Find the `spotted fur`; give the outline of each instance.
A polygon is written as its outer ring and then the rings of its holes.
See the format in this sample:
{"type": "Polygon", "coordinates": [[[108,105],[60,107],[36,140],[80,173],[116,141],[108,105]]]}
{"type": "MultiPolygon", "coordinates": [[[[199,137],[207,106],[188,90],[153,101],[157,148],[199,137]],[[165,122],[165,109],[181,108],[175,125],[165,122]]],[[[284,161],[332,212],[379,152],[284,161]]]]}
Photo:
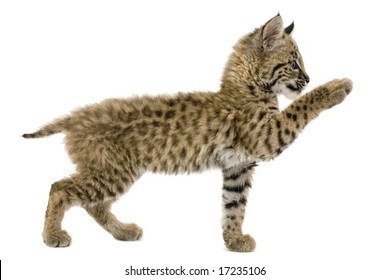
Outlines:
{"type": "Polygon", "coordinates": [[[321,112],[343,101],[352,88],[352,82],[347,79],[331,81],[296,99],[283,111],[279,111],[277,95],[284,94],[289,97],[299,96],[309,80],[301,55],[291,35],[293,24],[283,29],[282,18],[278,15],[255,31],[243,37],[235,46],[226,66],[219,92],[181,93],[169,96],[111,99],[76,110],[69,115],[49,123],[36,132],[22,135],[26,138],[38,138],[61,132],[65,134],[65,145],[76,170],[74,174],[54,183],[51,188],[43,234],[44,243],[52,247],[64,247],[70,245],[71,237],[60,225],[67,209],[75,205],[81,205],[99,224],[116,238],[122,240],[136,240],[141,238],[143,230],[134,224],[125,224],[117,220],[110,210],[110,206],[146,171],[161,172],[172,174],[187,172],[198,172],[210,168],[221,168],[223,176],[223,235],[226,247],[235,251],[251,251],[255,249],[255,241],[251,236],[241,233],[248,193],[252,183],[252,172],[257,162],[271,160],[277,156],[294,141],[303,128],[321,112]]]}

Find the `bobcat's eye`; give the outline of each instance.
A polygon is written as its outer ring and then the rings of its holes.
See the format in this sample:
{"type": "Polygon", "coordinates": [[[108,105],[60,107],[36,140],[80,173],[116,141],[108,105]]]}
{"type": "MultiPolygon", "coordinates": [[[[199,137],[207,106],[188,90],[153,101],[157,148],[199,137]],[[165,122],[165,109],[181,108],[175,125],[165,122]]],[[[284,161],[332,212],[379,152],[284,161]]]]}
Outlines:
{"type": "Polygon", "coordinates": [[[291,66],[294,70],[299,68],[299,65],[298,64],[295,60],[290,63],[291,66]]]}

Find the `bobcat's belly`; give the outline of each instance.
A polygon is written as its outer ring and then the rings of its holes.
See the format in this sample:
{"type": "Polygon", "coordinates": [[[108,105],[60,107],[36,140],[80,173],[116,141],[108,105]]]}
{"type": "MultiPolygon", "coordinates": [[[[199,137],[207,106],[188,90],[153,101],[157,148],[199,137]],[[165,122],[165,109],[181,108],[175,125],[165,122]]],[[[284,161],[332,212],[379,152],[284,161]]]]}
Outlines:
{"type": "Polygon", "coordinates": [[[171,174],[175,174],[199,172],[213,168],[218,168],[227,169],[235,166],[239,166],[256,161],[253,158],[231,148],[225,148],[221,147],[220,149],[206,146],[196,150],[187,151],[187,155],[181,157],[177,155],[173,156],[172,153],[168,153],[167,155],[171,154],[172,156],[163,156],[158,160],[153,161],[145,168],[153,172],[171,174]]]}

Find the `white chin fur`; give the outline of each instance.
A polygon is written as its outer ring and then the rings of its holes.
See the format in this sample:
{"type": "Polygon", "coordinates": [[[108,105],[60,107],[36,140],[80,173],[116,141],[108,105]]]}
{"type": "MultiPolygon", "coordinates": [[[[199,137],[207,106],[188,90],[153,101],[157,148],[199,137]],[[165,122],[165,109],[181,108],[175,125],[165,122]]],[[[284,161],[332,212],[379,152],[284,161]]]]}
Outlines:
{"type": "Polygon", "coordinates": [[[282,84],[277,84],[273,87],[273,91],[277,94],[281,94],[285,96],[289,99],[292,100],[296,99],[299,95],[299,93],[295,91],[293,91],[286,87],[286,85],[282,84]]]}

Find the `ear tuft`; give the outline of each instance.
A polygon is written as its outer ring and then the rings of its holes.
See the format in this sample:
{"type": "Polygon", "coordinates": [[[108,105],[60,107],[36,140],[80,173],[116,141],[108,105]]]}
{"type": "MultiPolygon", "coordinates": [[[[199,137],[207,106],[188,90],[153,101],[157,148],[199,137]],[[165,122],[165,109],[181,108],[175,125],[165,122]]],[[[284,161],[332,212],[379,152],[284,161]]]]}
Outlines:
{"type": "Polygon", "coordinates": [[[293,32],[294,26],[294,21],[287,27],[286,27],[284,31],[286,32],[284,33],[291,34],[292,30],[293,32]]]}
{"type": "Polygon", "coordinates": [[[279,13],[278,14],[278,15],[269,20],[263,27],[262,33],[263,45],[266,48],[271,48],[273,44],[276,39],[282,34],[283,30],[283,21],[279,13]]]}

